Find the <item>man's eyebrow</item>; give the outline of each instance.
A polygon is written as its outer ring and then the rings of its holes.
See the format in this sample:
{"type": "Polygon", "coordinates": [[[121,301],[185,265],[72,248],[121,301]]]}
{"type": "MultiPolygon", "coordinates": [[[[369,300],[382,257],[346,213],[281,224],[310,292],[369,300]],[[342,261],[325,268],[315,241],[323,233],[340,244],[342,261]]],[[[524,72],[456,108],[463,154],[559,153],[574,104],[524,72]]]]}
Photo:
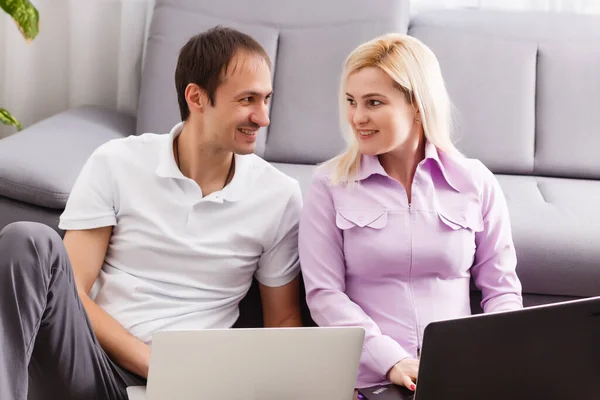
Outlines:
{"type": "Polygon", "coordinates": [[[273,91],[271,91],[265,95],[263,93],[253,90],[247,90],[249,91],[244,91],[238,94],[236,97],[240,97],[244,96],[244,97],[248,96],[263,97],[268,97],[272,95],[273,93],[273,91]]]}

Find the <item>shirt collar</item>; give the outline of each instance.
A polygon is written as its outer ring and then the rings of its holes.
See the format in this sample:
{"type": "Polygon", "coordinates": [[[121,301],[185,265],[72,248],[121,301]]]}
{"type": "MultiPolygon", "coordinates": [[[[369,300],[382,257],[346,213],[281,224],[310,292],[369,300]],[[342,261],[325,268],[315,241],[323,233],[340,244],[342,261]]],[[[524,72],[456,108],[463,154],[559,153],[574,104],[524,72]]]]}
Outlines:
{"type": "Polygon", "coordinates": [[[366,179],[373,175],[377,175],[388,176],[388,175],[382,166],[377,156],[363,155],[361,157],[360,166],[354,180],[361,181],[366,179]]]}
{"type": "MultiPolygon", "coordinates": [[[[453,160],[449,158],[443,162],[438,150],[435,145],[427,141],[425,147],[425,157],[424,161],[431,160],[437,165],[445,180],[452,188],[458,192],[460,192],[459,187],[457,184],[457,179],[454,179],[451,173],[445,165],[447,163],[453,160]]],[[[377,156],[362,155],[359,170],[356,176],[355,180],[360,181],[364,180],[373,175],[380,175],[388,177],[390,176],[388,175],[382,166],[377,156]]]]}
{"type": "Polygon", "coordinates": [[[234,168],[234,174],[230,182],[221,191],[223,199],[231,202],[238,201],[247,196],[250,189],[251,181],[250,173],[252,169],[250,165],[252,157],[256,156],[252,154],[244,155],[234,154],[235,165],[234,168]]]}
{"type": "Polygon", "coordinates": [[[437,147],[428,141],[427,140],[425,151],[425,159],[434,160],[447,183],[456,191],[459,192],[461,191],[458,184],[459,179],[454,177],[452,173],[453,170],[452,167],[453,160],[449,157],[444,157],[445,154],[441,155],[437,147]],[[441,159],[444,158],[444,161],[441,159]]]}
{"type": "Polygon", "coordinates": [[[159,152],[159,160],[158,165],[155,171],[158,176],[165,178],[171,178],[184,179],[186,178],[181,172],[177,166],[173,149],[173,145],[174,139],[180,135],[183,129],[184,122],[180,122],[173,127],[167,136],[165,141],[161,142],[162,146],[159,152]]]}
{"type": "MultiPolygon", "coordinates": [[[[234,154],[235,163],[234,170],[234,174],[230,182],[221,191],[211,194],[211,198],[216,202],[231,201],[239,201],[244,197],[250,184],[249,173],[252,169],[250,165],[252,155],[244,155],[234,154]]],[[[183,129],[184,122],[180,122],[172,128],[168,135],[167,139],[163,142],[160,151],[158,164],[155,172],[159,177],[166,178],[187,180],[190,179],[183,175],[176,163],[173,148],[173,143],[176,137],[180,135],[183,129]]]]}

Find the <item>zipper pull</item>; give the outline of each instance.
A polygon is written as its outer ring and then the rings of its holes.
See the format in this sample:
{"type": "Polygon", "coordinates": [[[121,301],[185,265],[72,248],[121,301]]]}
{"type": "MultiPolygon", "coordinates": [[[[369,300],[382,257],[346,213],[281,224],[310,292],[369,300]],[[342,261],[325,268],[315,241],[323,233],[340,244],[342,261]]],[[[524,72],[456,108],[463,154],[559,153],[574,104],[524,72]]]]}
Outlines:
{"type": "Polygon", "coordinates": [[[421,360],[420,359],[421,351],[421,347],[419,346],[417,346],[417,359],[421,360]]]}

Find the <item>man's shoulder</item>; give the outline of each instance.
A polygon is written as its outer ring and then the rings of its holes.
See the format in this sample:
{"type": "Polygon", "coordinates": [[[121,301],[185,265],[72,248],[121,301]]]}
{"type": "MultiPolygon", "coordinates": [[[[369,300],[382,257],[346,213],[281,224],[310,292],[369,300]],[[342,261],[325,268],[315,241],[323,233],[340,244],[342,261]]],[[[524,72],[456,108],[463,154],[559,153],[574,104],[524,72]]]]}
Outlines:
{"type": "Polygon", "coordinates": [[[160,148],[160,144],[166,140],[166,135],[146,133],[138,136],[132,135],[126,137],[113,139],[106,142],[95,149],[90,158],[101,159],[110,164],[119,164],[122,162],[130,162],[139,159],[150,157],[155,153],[151,150],[160,148]]]}

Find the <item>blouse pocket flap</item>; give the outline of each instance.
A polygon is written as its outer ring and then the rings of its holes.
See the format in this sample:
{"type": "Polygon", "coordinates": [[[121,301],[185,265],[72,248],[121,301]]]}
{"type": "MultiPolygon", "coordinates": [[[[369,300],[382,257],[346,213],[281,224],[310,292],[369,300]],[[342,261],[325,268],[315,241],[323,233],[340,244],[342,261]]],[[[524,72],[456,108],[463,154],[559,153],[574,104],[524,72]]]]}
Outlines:
{"type": "Polygon", "coordinates": [[[339,228],[344,230],[354,227],[368,227],[376,229],[382,229],[387,223],[387,211],[383,210],[362,210],[338,209],[336,213],[336,224],[339,228]]]}
{"type": "Polygon", "coordinates": [[[447,226],[454,230],[463,229],[470,229],[475,232],[479,232],[483,230],[483,220],[481,214],[477,208],[473,206],[469,206],[466,210],[458,210],[450,212],[444,211],[439,211],[438,215],[441,221],[447,226]]]}

